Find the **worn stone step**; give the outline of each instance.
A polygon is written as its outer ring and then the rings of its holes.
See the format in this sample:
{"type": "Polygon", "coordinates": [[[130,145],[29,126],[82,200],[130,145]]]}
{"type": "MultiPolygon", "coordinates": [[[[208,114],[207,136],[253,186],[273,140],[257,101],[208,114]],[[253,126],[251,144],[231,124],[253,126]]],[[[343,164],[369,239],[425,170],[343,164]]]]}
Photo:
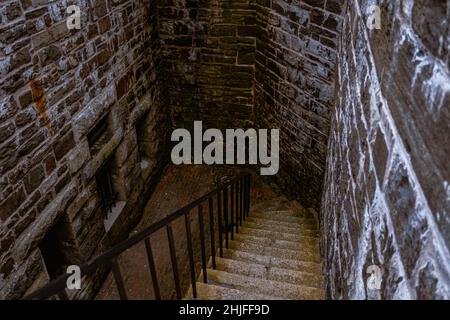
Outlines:
{"type": "Polygon", "coordinates": [[[263,201],[261,201],[256,204],[252,205],[250,209],[251,211],[256,210],[263,210],[261,211],[268,210],[280,210],[289,209],[289,200],[283,196],[275,198],[274,198],[263,201]]]}
{"type": "Polygon", "coordinates": [[[250,292],[256,292],[260,294],[281,297],[288,299],[300,299],[315,300],[324,298],[324,294],[323,290],[302,285],[298,285],[271,280],[260,279],[217,270],[208,269],[207,271],[209,280],[230,288],[250,292]]]}
{"type": "MultiPolygon", "coordinates": [[[[206,284],[202,282],[196,282],[197,294],[197,298],[195,299],[202,300],[282,300],[282,297],[275,297],[271,295],[265,295],[257,293],[245,291],[240,290],[213,284],[212,283],[206,284]]],[[[192,287],[188,293],[186,299],[193,299],[192,292],[192,287]]]]}
{"type": "Polygon", "coordinates": [[[280,216],[297,216],[297,214],[294,210],[288,209],[276,209],[264,208],[266,209],[258,210],[254,210],[257,212],[261,212],[275,215],[280,216]]]}
{"type": "Polygon", "coordinates": [[[252,235],[241,233],[237,233],[239,234],[234,234],[234,240],[243,242],[254,243],[259,245],[270,246],[282,249],[287,249],[294,250],[303,251],[307,250],[320,253],[319,243],[312,243],[305,241],[288,241],[284,240],[272,239],[265,237],[260,237],[252,235]]]}
{"type": "Polygon", "coordinates": [[[281,215],[276,215],[272,213],[268,212],[255,212],[257,211],[249,213],[249,217],[260,218],[277,221],[293,223],[299,224],[312,227],[317,229],[317,226],[316,221],[312,218],[307,218],[309,219],[298,217],[299,216],[281,215]]]}
{"type": "Polygon", "coordinates": [[[259,237],[263,237],[271,239],[283,240],[288,241],[301,242],[305,244],[316,245],[319,243],[319,238],[316,236],[304,236],[295,234],[287,233],[272,231],[262,229],[248,228],[243,226],[239,228],[239,233],[251,235],[259,237]]]}
{"type": "Polygon", "coordinates": [[[258,212],[260,212],[258,211],[272,215],[281,216],[295,217],[307,220],[314,220],[314,215],[313,217],[312,213],[305,209],[301,209],[287,208],[288,209],[269,210],[271,209],[259,210],[254,210],[258,212]]]}
{"type": "Polygon", "coordinates": [[[315,225],[311,224],[307,224],[292,222],[288,222],[270,219],[257,217],[250,216],[248,217],[247,217],[245,222],[260,224],[272,225],[286,227],[293,228],[291,227],[298,228],[299,228],[303,230],[307,230],[317,232],[317,229],[315,225]]]}
{"type": "Polygon", "coordinates": [[[292,217],[300,219],[304,221],[315,222],[315,219],[311,212],[302,210],[297,210],[290,209],[286,210],[258,210],[250,211],[250,214],[255,213],[259,213],[265,215],[269,217],[271,216],[282,217],[292,217]]]}
{"type": "Polygon", "coordinates": [[[239,250],[229,249],[223,248],[224,258],[247,262],[249,262],[261,264],[267,267],[274,267],[305,272],[315,274],[321,276],[321,264],[316,262],[308,261],[295,260],[277,257],[268,256],[264,256],[257,254],[249,252],[239,250]]]}
{"type": "Polygon", "coordinates": [[[269,273],[270,271],[269,279],[282,282],[286,282],[296,284],[301,284],[306,286],[313,287],[323,290],[324,286],[323,285],[323,279],[322,275],[307,272],[297,271],[281,268],[274,267],[269,269],[269,273]]]}
{"type": "Polygon", "coordinates": [[[255,263],[216,257],[216,269],[222,271],[258,278],[303,285],[322,289],[322,277],[319,275],[299,271],[267,266],[255,263]]]}
{"type": "Polygon", "coordinates": [[[317,237],[318,236],[318,232],[316,230],[312,230],[304,228],[300,226],[288,226],[290,227],[264,222],[257,223],[250,221],[246,221],[243,225],[243,227],[273,231],[289,234],[305,236],[317,237]]]}
{"type": "Polygon", "coordinates": [[[257,254],[265,256],[275,257],[289,259],[294,260],[298,260],[316,262],[320,262],[320,255],[317,251],[309,250],[304,248],[300,250],[284,249],[279,248],[275,247],[262,245],[251,242],[245,242],[230,240],[229,243],[229,248],[233,249],[257,254]]]}
{"type": "Polygon", "coordinates": [[[234,234],[234,240],[238,241],[255,243],[257,244],[271,246],[283,249],[300,250],[306,250],[304,249],[320,252],[319,242],[313,244],[303,241],[288,241],[284,240],[272,239],[265,237],[260,237],[252,235],[241,233],[237,233],[239,234],[234,234]]]}

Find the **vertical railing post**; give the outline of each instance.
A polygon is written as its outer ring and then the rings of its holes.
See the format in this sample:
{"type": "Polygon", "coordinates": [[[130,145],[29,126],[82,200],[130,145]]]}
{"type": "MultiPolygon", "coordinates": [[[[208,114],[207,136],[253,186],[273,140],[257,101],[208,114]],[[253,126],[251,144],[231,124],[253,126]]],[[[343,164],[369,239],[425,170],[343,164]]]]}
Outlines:
{"type": "Polygon", "coordinates": [[[248,215],[250,207],[250,175],[247,176],[245,178],[246,191],[247,195],[245,205],[245,213],[248,218],[248,215]]]}
{"type": "Polygon", "coordinates": [[[202,265],[203,273],[203,279],[204,283],[207,283],[207,270],[206,251],[205,242],[204,227],[203,218],[202,205],[200,204],[199,203],[198,210],[199,226],[200,230],[201,250],[202,265]]]}
{"type": "Polygon", "coordinates": [[[193,250],[192,243],[192,239],[190,221],[190,215],[189,211],[185,211],[185,226],[186,232],[187,244],[189,259],[190,271],[191,277],[191,281],[193,296],[193,298],[197,298],[196,277],[195,266],[193,250]]]}
{"type": "Polygon", "coordinates": [[[230,206],[230,210],[231,230],[230,228],[231,234],[231,240],[234,240],[234,200],[235,196],[234,194],[235,190],[234,181],[231,185],[230,194],[230,199],[231,201],[230,206]]]}
{"type": "Polygon", "coordinates": [[[235,206],[236,224],[236,233],[239,233],[239,226],[240,220],[239,213],[239,195],[240,191],[239,180],[240,179],[236,180],[235,201],[235,206]]]}
{"type": "Polygon", "coordinates": [[[243,206],[244,216],[244,220],[246,219],[247,215],[247,209],[248,193],[247,176],[246,174],[243,178],[244,190],[244,199],[243,206]]]}
{"type": "Polygon", "coordinates": [[[242,180],[243,188],[243,200],[242,204],[243,210],[242,208],[243,214],[242,213],[244,222],[246,218],[245,202],[246,204],[247,194],[247,187],[245,181],[246,176],[244,176],[242,180]]]}
{"type": "Polygon", "coordinates": [[[243,219],[245,222],[246,216],[245,204],[247,200],[247,187],[245,182],[246,176],[243,176],[242,182],[243,186],[243,219]]]}
{"type": "Polygon", "coordinates": [[[213,202],[213,200],[212,196],[208,198],[209,212],[209,219],[210,231],[211,251],[212,262],[212,266],[215,271],[216,268],[216,256],[215,241],[214,222],[213,202]]]}
{"type": "Polygon", "coordinates": [[[180,283],[178,269],[176,254],[172,228],[171,228],[170,224],[166,226],[166,227],[169,244],[170,255],[171,259],[172,269],[174,277],[175,284],[176,290],[176,295],[178,300],[181,300],[182,297],[180,283]]]}
{"type": "Polygon", "coordinates": [[[154,293],[155,298],[156,300],[160,300],[161,299],[159,287],[155,265],[153,255],[153,254],[151,245],[149,237],[145,239],[145,244],[149,266],[152,282],[154,293]]]}
{"type": "Polygon", "coordinates": [[[224,193],[224,215],[225,229],[225,242],[227,250],[229,248],[229,244],[228,229],[229,229],[228,222],[228,187],[225,187],[223,191],[224,193]]]}
{"type": "Polygon", "coordinates": [[[221,194],[221,190],[219,189],[217,193],[217,197],[218,217],[218,223],[219,243],[219,254],[222,259],[223,257],[223,252],[222,225],[222,209],[221,194]]]}
{"type": "Polygon", "coordinates": [[[245,192],[244,179],[245,175],[240,178],[240,225],[242,226],[245,210],[244,212],[244,203],[245,199],[244,196],[245,192]]]}
{"type": "Polygon", "coordinates": [[[249,174],[247,178],[248,197],[247,204],[247,217],[248,215],[250,210],[251,202],[251,175],[249,174]]]}
{"type": "Polygon", "coordinates": [[[115,281],[119,294],[120,299],[123,300],[128,300],[128,299],[125,288],[124,283],[120,269],[116,256],[112,260],[112,266],[113,274],[115,281]]]}

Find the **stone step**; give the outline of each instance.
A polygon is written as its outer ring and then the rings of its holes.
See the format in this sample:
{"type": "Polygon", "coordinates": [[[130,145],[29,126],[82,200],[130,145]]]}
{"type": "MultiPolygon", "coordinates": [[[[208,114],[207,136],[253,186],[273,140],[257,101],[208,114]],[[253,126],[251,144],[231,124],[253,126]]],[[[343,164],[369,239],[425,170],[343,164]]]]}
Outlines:
{"type": "Polygon", "coordinates": [[[266,213],[270,215],[282,216],[291,217],[296,217],[301,219],[310,220],[314,220],[314,215],[313,217],[312,213],[305,209],[302,210],[298,209],[288,208],[286,209],[271,210],[269,209],[259,210],[255,210],[255,212],[259,212],[266,213]]]}
{"type": "Polygon", "coordinates": [[[269,208],[264,208],[266,209],[259,210],[255,210],[255,212],[258,212],[270,214],[280,216],[291,216],[298,217],[298,215],[294,210],[288,209],[282,210],[284,209],[273,210],[269,208]]]}
{"type": "MultiPolygon", "coordinates": [[[[264,295],[257,293],[249,292],[213,284],[206,284],[202,282],[196,282],[197,294],[197,299],[200,300],[281,300],[284,298],[278,298],[271,295],[264,295]]],[[[187,296],[187,299],[192,299],[192,290],[191,288],[187,296]]]]}
{"type": "Polygon", "coordinates": [[[270,212],[258,212],[254,211],[256,212],[251,212],[249,213],[249,217],[257,218],[261,218],[269,220],[285,222],[298,224],[301,225],[309,226],[313,228],[317,228],[317,226],[316,221],[312,218],[307,218],[309,219],[298,217],[299,216],[281,215],[277,215],[270,212]]]}
{"type": "Polygon", "coordinates": [[[260,211],[269,210],[280,210],[289,209],[289,200],[282,196],[280,197],[274,198],[263,201],[258,202],[258,203],[251,206],[250,211],[257,210],[255,211],[262,210],[260,211]]]}
{"type": "Polygon", "coordinates": [[[288,222],[263,218],[253,217],[254,216],[251,216],[247,217],[245,222],[260,224],[272,225],[286,227],[292,228],[292,227],[296,228],[300,228],[303,230],[305,230],[317,232],[317,229],[315,225],[309,224],[298,223],[292,222],[288,222]]]}
{"type": "Polygon", "coordinates": [[[308,250],[307,248],[299,250],[283,249],[270,246],[259,245],[259,244],[249,242],[245,242],[230,240],[229,243],[229,248],[233,249],[252,253],[264,256],[274,257],[294,260],[298,260],[315,262],[320,263],[320,256],[318,252],[314,250],[308,250]]]}
{"type": "Polygon", "coordinates": [[[234,234],[234,240],[238,241],[254,243],[262,245],[271,246],[278,248],[284,249],[299,250],[311,250],[319,252],[320,248],[318,243],[314,244],[309,243],[304,241],[296,242],[298,241],[291,241],[272,239],[265,237],[260,237],[242,233],[234,234]]]}
{"type": "Polygon", "coordinates": [[[305,272],[297,271],[281,268],[274,267],[270,269],[270,274],[269,279],[277,281],[303,285],[316,288],[323,290],[324,288],[324,284],[322,275],[305,272]]]}
{"type": "Polygon", "coordinates": [[[307,273],[298,271],[273,267],[267,267],[261,264],[254,263],[217,257],[216,260],[216,269],[222,271],[263,279],[304,285],[321,289],[322,287],[322,277],[316,274],[307,273]]]}
{"type": "Polygon", "coordinates": [[[309,230],[299,226],[294,226],[292,225],[288,227],[286,226],[282,226],[265,222],[261,222],[257,223],[250,221],[246,221],[243,225],[243,227],[272,231],[296,235],[316,237],[318,236],[318,232],[315,230],[309,230]]]}
{"type": "Polygon", "coordinates": [[[258,210],[251,210],[250,213],[260,213],[265,214],[269,216],[288,217],[295,217],[301,219],[314,221],[314,217],[312,213],[307,210],[289,209],[283,210],[279,210],[262,209],[258,210]]]}
{"type": "Polygon", "coordinates": [[[302,285],[297,285],[271,280],[260,279],[217,270],[207,269],[208,276],[208,280],[226,287],[249,292],[256,292],[260,294],[281,297],[288,299],[302,299],[315,300],[324,298],[324,294],[323,290],[302,285]]]}
{"type": "Polygon", "coordinates": [[[274,267],[298,271],[315,274],[316,275],[321,276],[321,264],[316,262],[296,260],[289,259],[277,257],[265,256],[249,252],[239,250],[229,249],[223,248],[224,258],[241,261],[254,263],[261,264],[267,267],[274,267]]]}
{"type": "Polygon", "coordinates": [[[248,228],[243,226],[239,228],[239,233],[246,234],[258,237],[263,237],[275,240],[275,239],[280,240],[298,242],[300,242],[306,245],[308,244],[312,245],[316,245],[319,243],[319,239],[316,235],[315,237],[311,236],[304,236],[295,234],[272,231],[261,229],[252,228],[248,228]]]}

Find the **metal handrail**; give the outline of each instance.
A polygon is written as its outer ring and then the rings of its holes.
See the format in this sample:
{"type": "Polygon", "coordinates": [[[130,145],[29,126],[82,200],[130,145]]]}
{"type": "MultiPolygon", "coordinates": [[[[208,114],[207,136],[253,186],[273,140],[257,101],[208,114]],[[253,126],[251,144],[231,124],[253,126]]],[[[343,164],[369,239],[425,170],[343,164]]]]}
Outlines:
{"type": "MultiPolygon", "coordinates": [[[[214,228],[213,199],[216,195],[217,201],[219,257],[223,257],[223,237],[225,233],[225,247],[228,248],[229,233],[233,241],[235,227],[237,234],[239,226],[248,216],[250,205],[250,184],[251,174],[243,173],[215,188],[215,189],[136,234],[114,246],[104,253],[92,259],[80,267],[81,277],[92,274],[101,266],[111,263],[114,277],[121,300],[127,300],[125,288],[117,258],[121,253],[144,240],[153,286],[155,299],[161,299],[150,239],[151,235],[161,229],[166,228],[176,289],[177,299],[181,299],[181,292],[179,275],[172,229],[170,224],[177,219],[184,216],[188,249],[192,290],[194,299],[197,295],[195,265],[192,246],[192,239],[189,215],[192,209],[198,207],[202,260],[203,281],[207,283],[206,241],[205,237],[202,204],[207,201],[209,209],[210,233],[212,264],[214,270],[216,266],[215,259],[216,254],[214,228]],[[230,195],[231,205],[227,202],[230,195]],[[231,220],[231,224],[227,223],[231,220]]],[[[23,299],[47,299],[60,293],[65,293],[67,279],[71,276],[67,274],[61,276],[27,296],[23,299]]]]}

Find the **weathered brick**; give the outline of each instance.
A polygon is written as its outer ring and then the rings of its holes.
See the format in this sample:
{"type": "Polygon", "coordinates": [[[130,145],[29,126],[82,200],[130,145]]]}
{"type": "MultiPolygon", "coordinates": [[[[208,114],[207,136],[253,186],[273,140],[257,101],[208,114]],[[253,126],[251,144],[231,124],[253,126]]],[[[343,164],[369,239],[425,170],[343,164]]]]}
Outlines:
{"type": "MultiPolygon", "coordinates": [[[[39,131],[28,140],[21,142],[18,149],[17,148],[17,153],[18,157],[22,157],[30,153],[43,142],[45,138],[45,134],[43,131],[39,131]]],[[[35,126],[30,126],[30,130],[34,130],[35,126]]]]}
{"type": "Polygon", "coordinates": [[[55,45],[51,45],[41,50],[38,55],[41,63],[44,66],[54,62],[58,60],[61,56],[61,52],[59,47],[55,45]]]}
{"type": "Polygon", "coordinates": [[[15,128],[14,124],[10,122],[10,123],[5,124],[0,126],[0,141],[4,141],[11,137],[15,130],[15,128]]]}
{"type": "Polygon", "coordinates": [[[387,165],[388,155],[388,151],[386,143],[384,136],[381,131],[378,131],[373,149],[374,159],[375,166],[378,178],[381,183],[383,182],[385,171],[387,165]]]}
{"type": "MultiPolygon", "coordinates": [[[[152,108],[159,110],[160,85],[156,80],[156,70],[160,63],[156,54],[159,50],[155,1],[151,1],[151,11],[142,3],[136,4],[129,0],[109,2],[101,0],[86,4],[82,9],[82,29],[88,32],[68,31],[66,24],[65,6],[57,1],[50,4],[45,0],[11,0],[1,5],[0,14],[0,82],[1,86],[0,115],[0,208],[0,222],[8,221],[9,234],[0,233],[0,243],[3,251],[0,263],[4,272],[22,272],[26,269],[41,270],[36,263],[34,248],[54,223],[58,215],[65,210],[60,198],[78,188],[94,199],[96,230],[83,234],[83,239],[77,239],[66,246],[69,251],[79,250],[78,240],[89,247],[92,254],[106,236],[96,188],[84,187],[81,177],[81,168],[92,161],[85,137],[100,118],[111,112],[115,126],[109,130],[123,132],[123,126],[133,130],[133,123],[127,118],[130,112],[145,112],[152,108]],[[126,97],[118,108],[115,82],[120,82],[119,91],[120,97],[126,97]],[[30,230],[25,240],[15,241],[25,230],[30,230]],[[11,247],[15,248],[13,261],[6,258],[12,254],[11,247]],[[110,32],[113,23],[119,32],[110,32]],[[76,147],[83,140],[82,149],[76,147]],[[133,14],[132,9],[139,13],[133,14]]],[[[20,276],[8,277],[6,286],[0,288],[0,298],[20,298],[34,280],[34,275],[31,271],[27,277],[20,276]]],[[[153,119],[151,133],[152,141],[166,137],[166,118],[159,115],[153,119]]],[[[137,196],[150,186],[137,181],[129,187],[134,196],[128,200],[127,210],[135,209],[141,199],[137,196]]],[[[148,152],[155,160],[161,158],[163,145],[154,143],[154,150],[148,152]]],[[[133,179],[142,179],[137,157],[133,157],[134,163],[129,163],[134,169],[133,179]]],[[[112,237],[124,237],[131,220],[119,231],[112,237]]],[[[108,156],[113,155],[115,146],[120,143],[121,135],[117,135],[108,156]]],[[[96,159],[99,164],[106,159],[96,159]]],[[[91,179],[85,185],[93,185],[91,179]]],[[[93,295],[88,289],[86,295],[93,295]]]]}
{"type": "Polygon", "coordinates": [[[0,206],[0,219],[5,222],[7,218],[22,204],[26,197],[22,186],[20,188],[10,195],[0,206]]]}
{"type": "Polygon", "coordinates": [[[27,90],[26,92],[22,93],[19,97],[19,102],[21,107],[24,108],[28,106],[33,102],[32,97],[31,91],[27,90]]]}
{"type": "Polygon", "coordinates": [[[25,178],[25,183],[24,181],[25,188],[28,194],[32,193],[41,183],[45,177],[45,172],[43,166],[40,165],[35,168],[31,170],[25,178]]]}
{"type": "Polygon", "coordinates": [[[21,16],[22,12],[20,5],[18,1],[17,1],[15,2],[14,2],[7,4],[4,10],[6,10],[4,12],[8,20],[12,21],[13,20],[21,16]]]}
{"type": "Polygon", "coordinates": [[[73,134],[74,133],[70,132],[64,136],[53,145],[53,148],[55,156],[58,161],[66,155],[68,151],[72,149],[75,145],[75,142],[73,138],[73,134]]]}
{"type": "Polygon", "coordinates": [[[36,114],[32,108],[21,111],[20,114],[19,112],[15,118],[15,123],[17,127],[22,127],[32,124],[30,123],[36,119],[36,114]]]}

